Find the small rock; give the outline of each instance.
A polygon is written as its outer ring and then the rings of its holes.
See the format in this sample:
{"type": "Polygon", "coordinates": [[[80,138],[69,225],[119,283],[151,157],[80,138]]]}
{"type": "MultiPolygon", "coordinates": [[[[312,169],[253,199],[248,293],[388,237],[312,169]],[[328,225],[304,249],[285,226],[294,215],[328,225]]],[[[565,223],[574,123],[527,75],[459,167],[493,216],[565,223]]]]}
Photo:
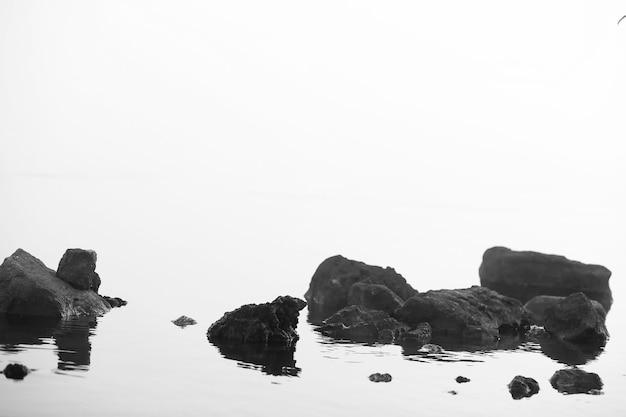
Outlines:
{"type": "Polygon", "coordinates": [[[174,324],[182,328],[183,328],[189,325],[194,325],[198,323],[192,318],[183,315],[178,318],[172,321],[174,324]]]}
{"type": "Polygon", "coordinates": [[[114,297],[102,296],[103,299],[113,308],[115,308],[127,305],[127,301],[124,300],[118,297],[114,297]]]}
{"type": "Polygon", "coordinates": [[[459,376],[455,379],[457,383],[465,383],[470,382],[470,379],[466,377],[463,376],[459,376]]]}
{"type": "Polygon", "coordinates": [[[30,370],[25,366],[21,364],[17,364],[8,364],[5,368],[3,372],[6,378],[21,380],[27,375],[29,374],[30,370]]]}
{"type": "Polygon", "coordinates": [[[529,378],[519,375],[514,377],[512,381],[508,385],[509,391],[513,399],[517,400],[522,398],[529,397],[539,392],[539,386],[536,380],[532,378],[529,378]]]}
{"type": "Polygon", "coordinates": [[[454,390],[451,390],[447,392],[452,395],[457,395],[458,393],[458,392],[454,390]]]}
{"type": "Polygon", "coordinates": [[[430,354],[436,354],[441,353],[443,352],[443,348],[441,346],[434,344],[426,344],[422,346],[422,349],[429,353],[430,354]]]}
{"type": "Polygon", "coordinates": [[[398,339],[401,344],[411,344],[422,345],[426,346],[430,342],[432,335],[433,330],[429,323],[425,322],[417,324],[416,328],[410,331],[401,332],[398,339]]]}
{"type": "Polygon", "coordinates": [[[601,390],[603,386],[603,382],[597,374],[587,372],[577,368],[558,370],[550,379],[550,383],[558,392],[570,394],[583,393],[589,393],[601,390]]]}
{"type": "Polygon", "coordinates": [[[390,374],[386,373],[382,374],[380,373],[374,373],[369,376],[369,380],[373,382],[389,382],[392,380],[392,376],[390,374]]]}
{"type": "Polygon", "coordinates": [[[67,249],[60,261],[56,274],[57,277],[68,283],[77,289],[83,290],[87,290],[91,289],[97,293],[101,282],[99,275],[95,272],[97,256],[96,252],[92,250],[74,249],[67,249]]]}

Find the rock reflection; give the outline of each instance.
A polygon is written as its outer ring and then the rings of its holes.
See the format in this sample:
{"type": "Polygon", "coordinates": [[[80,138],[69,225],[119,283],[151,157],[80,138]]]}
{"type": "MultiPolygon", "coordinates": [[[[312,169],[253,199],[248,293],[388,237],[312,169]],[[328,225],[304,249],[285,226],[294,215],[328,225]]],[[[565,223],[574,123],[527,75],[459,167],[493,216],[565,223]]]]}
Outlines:
{"type": "Polygon", "coordinates": [[[7,352],[19,352],[35,346],[55,343],[57,347],[56,351],[58,356],[58,370],[78,370],[85,371],[89,370],[91,347],[89,339],[98,323],[95,318],[84,318],[58,321],[54,319],[42,318],[21,318],[9,316],[0,316],[0,350],[7,352]]]}
{"type": "Polygon", "coordinates": [[[550,358],[567,365],[583,365],[596,358],[602,353],[604,349],[596,344],[574,344],[555,338],[542,338],[539,342],[543,353],[550,358]]]}
{"type": "Polygon", "coordinates": [[[282,376],[298,376],[301,371],[296,365],[294,357],[295,347],[275,346],[258,345],[258,344],[210,342],[217,347],[223,357],[236,361],[239,367],[259,370],[269,375],[282,376]]]}

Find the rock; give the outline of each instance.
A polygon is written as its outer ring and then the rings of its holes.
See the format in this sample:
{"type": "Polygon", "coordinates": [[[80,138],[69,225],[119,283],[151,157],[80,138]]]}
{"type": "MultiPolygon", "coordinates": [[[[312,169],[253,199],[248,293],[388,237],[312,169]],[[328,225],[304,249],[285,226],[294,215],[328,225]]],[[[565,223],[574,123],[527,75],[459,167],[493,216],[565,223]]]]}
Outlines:
{"type": "Polygon", "coordinates": [[[121,307],[127,305],[127,301],[124,300],[118,297],[114,297],[102,296],[103,299],[113,308],[121,307]]]}
{"type": "Polygon", "coordinates": [[[392,378],[391,374],[385,373],[384,374],[378,373],[374,373],[369,376],[369,380],[373,382],[391,382],[392,378]]]}
{"type": "Polygon", "coordinates": [[[196,320],[193,319],[189,317],[183,315],[178,318],[172,321],[175,325],[180,327],[183,328],[189,325],[193,325],[197,324],[196,320]]]}
{"type": "Polygon", "coordinates": [[[324,321],[318,329],[324,335],[338,339],[342,339],[357,342],[375,342],[392,343],[402,333],[411,329],[409,327],[392,318],[386,313],[382,311],[368,309],[357,305],[353,305],[342,309],[324,321]]]}
{"type": "Polygon", "coordinates": [[[421,322],[423,323],[418,323],[415,329],[408,331],[404,331],[400,333],[398,337],[398,341],[401,345],[405,346],[410,345],[419,345],[422,349],[426,346],[438,346],[430,344],[429,343],[432,337],[432,328],[429,323],[421,322]]]}
{"type": "Polygon", "coordinates": [[[280,296],[270,303],[245,305],[231,312],[227,312],[217,321],[210,326],[207,332],[207,336],[211,342],[225,341],[247,343],[255,343],[263,345],[273,344],[291,346],[298,340],[298,335],[295,330],[298,322],[299,311],[306,307],[306,302],[300,299],[288,296],[280,296]]]}
{"type": "Polygon", "coordinates": [[[17,364],[13,363],[14,364],[8,364],[5,368],[3,372],[6,378],[13,379],[21,380],[25,378],[31,371],[25,366],[21,364],[17,364]]]}
{"type": "Polygon", "coordinates": [[[522,398],[529,397],[539,392],[539,385],[535,379],[522,376],[519,375],[514,377],[512,381],[508,385],[509,391],[513,399],[517,400],[522,398]]]}
{"type": "Polygon", "coordinates": [[[601,346],[605,344],[609,336],[604,320],[587,296],[581,292],[577,292],[567,297],[550,307],[546,308],[544,315],[544,324],[545,330],[554,336],[566,341],[574,343],[587,343],[599,345],[601,346]]]}
{"type": "Polygon", "coordinates": [[[41,261],[22,249],[19,249],[0,265],[0,314],[6,314],[22,316],[39,316],[61,318],[102,315],[110,310],[110,305],[100,296],[93,291],[78,290],[56,276],[55,271],[48,268],[41,261]]]}
{"type": "Polygon", "coordinates": [[[309,288],[305,295],[309,308],[311,320],[318,323],[345,307],[350,305],[348,299],[353,286],[358,283],[379,285],[387,288],[390,292],[383,290],[379,287],[362,287],[352,290],[352,301],[364,303],[364,307],[374,307],[389,312],[397,303],[405,300],[417,293],[406,281],[403,277],[392,268],[383,268],[347,259],[339,255],[327,259],[321,263],[312,277],[309,288]],[[370,292],[375,292],[375,296],[369,296],[370,292]]]}
{"type": "Polygon", "coordinates": [[[439,345],[427,343],[423,345],[421,349],[425,351],[429,354],[438,354],[443,352],[443,348],[439,345]]]}
{"type": "MultiPolygon", "coordinates": [[[[544,326],[544,315],[547,308],[555,305],[567,297],[555,296],[540,295],[529,300],[524,306],[531,314],[533,323],[540,326],[544,326]]],[[[598,313],[603,320],[606,318],[607,313],[602,304],[595,300],[590,300],[597,313],[598,313]]]]}
{"type": "Polygon", "coordinates": [[[74,249],[67,249],[60,261],[57,271],[56,276],[71,285],[76,289],[87,290],[91,289],[97,293],[102,280],[95,271],[97,256],[96,252],[92,250],[74,249]]]}
{"type": "Polygon", "coordinates": [[[559,392],[568,394],[597,392],[597,391],[602,389],[603,383],[598,375],[594,373],[589,373],[577,368],[567,368],[569,369],[558,370],[550,379],[551,386],[559,392]]]}
{"type": "Polygon", "coordinates": [[[463,376],[459,376],[455,379],[457,383],[467,383],[471,381],[469,378],[463,376]]]}
{"type": "Polygon", "coordinates": [[[401,307],[405,303],[402,299],[386,286],[379,284],[370,284],[361,282],[357,282],[350,287],[348,295],[348,300],[347,305],[358,305],[370,309],[383,311],[390,315],[392,315],[397,308],[401,307]]]}
{"type": "Polygon", "coordinates": [[[550,255],[527,251],[515,251],[502,247],[492,247],[485,252],[479,271],[481,285],[494,290],[504,295],[516,298],[525,303],[537,295],[567,296],[575,292],[584,292],[589,298],[599,301],[608,312],[612,303],[612,295],[609,286],[610,271],[603,266],[587,264],[570,260],[562,256],[550,255]]]}
{"type": "Polygon", "coordinates": [[[474,286],[468,289],[446,290],[436,290],[418,294],[408,299],[402,307],[395,311],[395,319],[413,326],[421,322],[428,322],[432,327],[433,339],[452,339],[473,344],[484,344],[492,342],[498,338],[501,332],[518,331],[525,329],[528,323],[529,315],[518,300],[503,296],[493,291],[483,287],[474,286]]]}

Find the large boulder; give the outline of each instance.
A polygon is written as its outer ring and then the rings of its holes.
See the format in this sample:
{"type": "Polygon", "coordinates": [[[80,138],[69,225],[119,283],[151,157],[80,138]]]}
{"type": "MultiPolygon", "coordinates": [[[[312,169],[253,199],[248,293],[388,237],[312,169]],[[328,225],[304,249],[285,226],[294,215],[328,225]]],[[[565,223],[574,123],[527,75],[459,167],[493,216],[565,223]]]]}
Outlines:
{"type": "Polygon", "coordinates": [[[550,383],[558,392],[570,394],[583,393],[593,393],[602,389],[603,383],[601,379],[597,374],[587,372],[577,368],[568,368],[556,371],[550,379],[550,383]]]}
{"type": "MultiPolygon", "coordinates": [[[[539,295],[541,296],[536,296],[529,300],[524,306],[531,314],[533,323],[539,326],[544,326],[544,315],[547,308],[554,306],[566,298],[567,297],[557,296],[539,295]]],[[[603,319],[605,319],[607,314],[602,304],[595,300],[590,300],[598,315],[603,319]]]]}
{"type": "Polygon", "coordinates": [[[60,261],[57,269],[56,276],[78,289],[86,290],[90,289],[97,293],[101,282],[99,275],[95,272],[97,257],[96,252],[92,250],[74,249],[67,249],[60,261]]]}
{"type": "Polygon", "coordinates": [[[432,326],[433,340],[444,339],[451,339],[473,344],[486,344],[498,339],[501,333],[507,333],[521,331],[528,326],[529,314],[518,300],[501,295],[487,288],[476,286],[467,289],[445,290],[436,290],[418,294],[407,300],[404,305],[395,312],[395,318],[412,326],[422,322],[427,322],[432,326]]]}
{"type": "Polygon", "coordinates": [[[547,308],[544,313],[544,326],[546,331],[564,341],[575,343],[588,343],[598,345],[604,345],[608,339],[609,335],[605,325],[604,317],[599,314],[589,298],[579,291],[567,297],[552,306],[547,308]]]}
{"type": "Polygon", "coordinates": [[[321,263],[312,277],[309,288],[305,295],[309,308],[311,321],[320,322],[329,317],[352,302],[367,308],[374,308],[389,312],[401,303],[417,293],[406,281],[403,277],[390,267],[384,268],[372,266],[337,255],[329,258],[321,263]],[[359,286],[355,289],[351,288],[356,284],[372,284],[377,286],[359,286]]]}
{"type": "Polygon", "coordinates": [[[399,337],[400,333],[411,330],[408,326],[399,322],[382,311],[368,309],[357,305],[353,305],[342,309],[324,321],[318,329],[324,335],[338,339],[342,339],[357,342],[380,342],[391,343],[399,337]]]}
{"type": "Polygon", "coordinates": [[[46,267],[43,262],[21,249],[19,249],[0,265],[0,314],[5,314],[21,316],[38,316],[58,318],[64,318],[101,315],[109,311],[112,306],[93,290],[79,290],[56,276],[55,271],[46,267]]]}
{"type": "Polygon", "coordinates": [[[265,345],[276,344],[274,345],[293,346],[298,339],[296,331],[299,313],[306,305],[305,301],[294,297],[286,296],[280,296],[270,303],[245,305],[233,311],[225,313],[221,318],[210,326],[207,332],[208,339],[219,346],[221,342],[234,343],[247,343],[265,345]]]}
{"type": "Polygon", "coordinates": [[[492,247],[485,252],[479,271],[481,285],[494,290],[504,295],[516,298],[525,303],[535,296],[540,295],[567,296],[575,292],[584,292],[589,298],[599,301],[608,312],[612,303],[612,295],[609,286],[610,271],[603,266],[588,264],[570,260],[562,256],[550,255],[528,251],[515,251],[502,247],[492,247]]]}

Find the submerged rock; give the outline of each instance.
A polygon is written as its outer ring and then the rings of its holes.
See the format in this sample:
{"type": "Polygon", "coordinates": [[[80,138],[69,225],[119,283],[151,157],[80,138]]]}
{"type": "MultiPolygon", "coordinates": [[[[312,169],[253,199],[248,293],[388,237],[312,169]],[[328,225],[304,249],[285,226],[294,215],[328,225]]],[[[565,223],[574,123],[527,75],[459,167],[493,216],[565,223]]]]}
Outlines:
{"type": "Polygon", "coordinates": [[[338,339],[350,340],[356,342],[376,342],[391,343],[398,338],[401,333],[411,330],[410,328],[391,317],[386,313],[382,311],[368,309],[357,305],[353,305],[342,309],[324,321],[318,329],[324,335],[338,339]]]}
{"type": "MultiPolygon", "coordinates": [[[[540,326],[544,326],[544,315],[547,308],[554,306],[567,297],[557,296],[540,295],[529,300],[524,306],[531,314],[533,323],[540,326]]],[[[595,300],[590,300],[598,315],[603,319],[605,319],[607,314],[602,304],[595,300]]]]}
{"type": "Polygon", "coordinates": [[[101,282],[99,275],[95,272],[97,257],[96,252],[92,250],[74,249],[67,249],[60,261],[56,274],[57,277],[68,283],[77,289],[86,290],[92,290],[97,293],[101,282]]]}
{"type": "Polygon", "coordinates": [[[539,392],[539,385],[535,379],[522,376],[519,375],[514,377],[512,381],[508,385],[509,391],[513,399],[517,400],[522,398],[529,397],[539,392]]]}
{"type": "Polygon", "coordinates": [[[21,316],[39,316],[61,318],[102,315],[110,310],[110,305],[93,290],[79,290],[56,276],[55,271],[46,267],[43,262],[21,249],[19,249],[0,265],[0,314],[5,314],[21,316]]]}
{"type": "Polygon", "coordinates": [[[194,325],[198,323],[192,318],[183,315],[178,318],[172,321],[175,325],[180,327],[183,328],[190,325],[194,325]]]}
{"type": "Polygon", "coordinates": [[[597,374],[587,372],[577,368],[570,369],[565,369],[557,371],[555,373],[550,379],[550,383],[558,392],[570,394],[581,393],[590,393],[597,394],[597,391],[601,390],[603,386],[603,382],[597,374]]]}
{"type": "Polygon", "coordinates": [[[369,376],[369,380],[373,382],[391,382],[392,378],[391,374],[385,373],[384,374],[378,373],[374,373],[369,376]]]}
{"type": "Polygon", "coordinates": [[[589,343],[601,346],[605,344],[609,336],[604,320],[587,296],[580,292],[571,295],[563,299],[551,307],[546,308],[544,315],[544,326],[546,331],[562,340],[574,343],[589,343]]]}
{"type": "Polygon", "coordinates": [[[576,292],[584,292],[589,298],[599,301],[608,312],[612,303],[612,295],[609,286],[610,271],[603,266],[588,264],[570,260],[562,256],[550,255],[527,251],[515,251],[502,247],[492,247],[485,252],[479,271],[481,285],[508,296],[513,297],[525,302],[538,295],[567,296],[576,292]]]}
{"type": "Polygon", "coordinates": [[[21,380],[25,378],[31,371],[25,366],[21,364],[12,363],[14,364],[8,364],[5,368],[3,372],[6,378],[13,379],[21,380]]]}
{"type": "Polygon", "coordinates": [[[257,343],[262,345],[275,344],[289,346],[293,345],[298,339],[298,335],[295,330],[298,322],[299,311],[306,307],[306,301],[290,296],[280,296],[270,303],[245,305],[231,312],[227,312],[217,321],[210,326],[207,332],[207,336],[211,342],[225,341],[247,343],[257,343]]]}
{"type": "Polygon", "coordinates": [[[483,287],[474,286],[467,289],[429,291],[415,295],[406,301],[404,305],[395,312],[395,318],[411,326],[425,321],[432,326],[433,340],[447,338],[475,344],[484,344],[492,342],[498,338],[501,332],[520,331],[528,326],[529,314],[519,301],[499,294],[494,291],[483,287]]]}
{"type": "Polygon", "coordinates": [[[305,295],[309,308],[311,319],[316,322],[320,322],[352,303],[365,307],[385,311],[389,313],[405,300],[417,293],[406,281],[403,277],[390,267],[384,268],[372,266],[337,255],[327,259],[321,263],[312,277],[309,288],[305,295]],[[353,289],[354,284],[360,285],[353,289]],[[364,286],[360,284],[369,284],[364,286]]]}

